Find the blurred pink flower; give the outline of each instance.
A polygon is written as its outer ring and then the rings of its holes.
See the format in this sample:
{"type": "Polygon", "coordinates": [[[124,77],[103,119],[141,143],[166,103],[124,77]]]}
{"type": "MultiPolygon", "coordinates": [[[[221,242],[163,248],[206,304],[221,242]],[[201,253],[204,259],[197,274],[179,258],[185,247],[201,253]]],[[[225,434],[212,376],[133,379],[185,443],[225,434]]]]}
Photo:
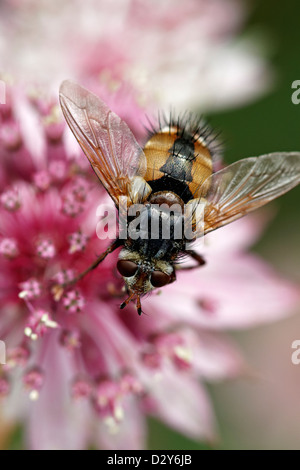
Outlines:
{"type": "MultiPolygon", "coordinates": [[[[250,327],[286,315],[300,298],[294,286],[280,278],[261,260],[245,251],[259,235],[263,225],[258,218],[248,218],[209,236],[203,249],[208,262],[206,267],[192,272],[180,273],[178,281],[145,300],[143,306],[146,315],[139,319],[133,305],[120,312],[119,307],[123,294],[122,281],[116,270],[116,255],[112,254],[91,274],[60,296],[53,294],[53,285],[66,282],[87,267],[108,244],[96,237],[96,209],[99,203],[108,204],[110,199],[95,178],[82,155],[76,155],[66,136],[61,116],[57,112],[57,102],[27,95],[18,89],[9,91],[7,105],[0,109],[1,126],[9,130],[0,141],[0,298],[1,302],[0,337],[7,344],[7,363],[1,376],[0,389],[6,415],[16,420],[22,419],[27,427],[26,438],[28,447],[35,449],[80,449],[91,445],[113,449],[136,449],[146,447],[146,415],[153,415],[192,438],[212,441],[216,433],[215,418],[204,383],[235,376],[246,368],[235,347],[222,331],[226,328],[250,327]]],[[[121,111],[123,104],[121,92],[118,101],[121,111]]],[[[140,133],[139,125],[134,131],[140,133]]]]}
{"type": "Polygon", "coordinates": [[[74,78],[82,83],[94,81],[111,90],[116,90],[125,83],[134,88],[139,101],[156,110],[157,106],[164,108],[175,106],[178,110],[195,108],[204,111],[237,105],[250,100],[262,93],[268,88],[271,78],[270,70],[263,57],[263,48],[248,35],[239,35],[247,17],[246,3],[235,0],[169,0],[148,2],[144,0],[105,0],[67,1],[63,3],[57,0],[31,0],[26,1],[6,0],[0,4],[0,62],[5,75],[11,74],[21,82],[49,84],[54,91],[64,78],[74,78]]]}

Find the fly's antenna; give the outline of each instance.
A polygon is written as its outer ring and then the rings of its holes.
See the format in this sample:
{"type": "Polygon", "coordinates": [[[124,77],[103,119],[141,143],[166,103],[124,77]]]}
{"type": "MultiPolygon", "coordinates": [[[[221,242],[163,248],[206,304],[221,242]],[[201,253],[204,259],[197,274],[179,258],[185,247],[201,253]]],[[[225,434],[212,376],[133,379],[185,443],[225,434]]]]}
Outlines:
{"type": "Polygon", "coordinates": [[[120,309],[124,309],[130,302],[134,298],[136,294],[133,292],[131,292],[131,293],[127,299],[120,305],[120,309]]]}
{"type": "Polygon", "coordinates": [[[142,312],[141,302],[140,297],[141,296],[137,295],[137,311],[139,316],[141,316],[142,312]]]}
{"type": "Polygon", "coordinates": [[[136,295],[137,303],[136,307],[137,309],[138,315],[141,316],[143,312],[142,311],[140,296],[141,295],[136,294],[133,292],[131,292],[131,293],[125,301],[120,305],[120,309],[124,309],[134,298],[136,295]]]}

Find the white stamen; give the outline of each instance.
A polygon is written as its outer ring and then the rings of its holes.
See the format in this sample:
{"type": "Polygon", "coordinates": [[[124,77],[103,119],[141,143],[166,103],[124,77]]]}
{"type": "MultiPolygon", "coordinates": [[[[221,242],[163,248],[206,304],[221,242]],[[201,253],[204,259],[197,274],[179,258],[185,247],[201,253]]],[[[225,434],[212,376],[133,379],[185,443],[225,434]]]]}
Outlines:
{"type": "Polygon", "coordinates": [[[120,406],[122,405],[117,405],[115,408],[114,412],[114,416],[117,421],[119,421],[123,420],[124,416],[124,412],[122,407],[120,406]]]}
{"type": "Polygon", "coordinates": [[[45,325],[49,328],[50,328],[54,329],[58,327],[58,323],[54,322],[56,321],[48,320],[46,323],[45,321],[45,325]]]}
{"type": "Polygon", "coordinates": [[[119,429],[119,427],[114,418],[110,416],[104,419],[104,422],[108,428],[110,434],[114,435],[118,433],[119,429]]]}
{"type": "Polygon", "coordinates": [[[28,291],[24,290],[25,291],[21,291],[18,295],[18,297],[22,299],[27,297],[28,295],[28,291]]]}
{"type": "Polygon", "coordinates": [[[63,294],[64,290],[61,286],[57,285],[53,287],[51,291],[54,297],[54,299],[57,303],[60,300],[63,294]]]}
{"type": "Polygon", "coordinates": [[[26,327],[24,331],[24,333],[27,337],[31,337],[32,333],[32,329],[30,327],[26,327]]]}
{"type": "Polygon", "coordinates": [[[175,354],[178,358],[190,363],[192,360],[192,351],[179,345],[174,348],[174,352],[175,354]]]}
{"type": "Polygon", "coordinates": [[[29,395],[30,400],[33,401],[37,401],[39,397],[39,392],[36,390],[32,390],[29,395]]]}

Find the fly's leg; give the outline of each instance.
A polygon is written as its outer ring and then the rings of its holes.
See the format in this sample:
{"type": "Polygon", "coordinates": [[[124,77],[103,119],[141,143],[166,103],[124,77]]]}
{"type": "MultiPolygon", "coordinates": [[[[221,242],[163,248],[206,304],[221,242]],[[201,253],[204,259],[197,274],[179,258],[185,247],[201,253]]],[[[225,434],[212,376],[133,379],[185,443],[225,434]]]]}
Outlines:
{"type": "Polygon", "coordinates": [[[175,268],[171,274],[171,278],[169,283],[171,284],[172,283],[176,281],[176,273],[177,267],[174,266],[174,268],[175,268]]]}
{"type": "Polygon", "coordinates": [[[69,287],[75,284],[82,279],[90,272],[96,268],[106,257],[107,255],[111,253],[120,246],[122,245],[122,242],[118,239],[117,239],[108,247],[106,251],[99,256],[85,271],[80,274],[70,281],[63,284],[57,285],[56,285],[52,288],[52,292],[56,301],[60,300],[61,297],[65,288],[69,287]]]}
{"type": "Polygon", "coordinates": [[[107,249],[107,250],[100,255],[85,271],[80,274],[74,279],[68,283],[62,286],[64,287],[75,284],[83,278],[90,272],[96,268],[97,268],[100,263],[105,259],[107,255],[111,253],[116,249],[122,244],[119,239],[116,239],[107,249]]]}
{"type": "Polygon", "coordinates": [[[184,253],[188,255],[194,259],[194,260],[198,263],[192,266],[185,266],[177,265],[176,267],[176,271],[181,270],[189,270],[197,268],[201,266],[204,266],[206,263],[204,259],[201,255],[196,252],[192,250],[186,250],[184,253]]]}

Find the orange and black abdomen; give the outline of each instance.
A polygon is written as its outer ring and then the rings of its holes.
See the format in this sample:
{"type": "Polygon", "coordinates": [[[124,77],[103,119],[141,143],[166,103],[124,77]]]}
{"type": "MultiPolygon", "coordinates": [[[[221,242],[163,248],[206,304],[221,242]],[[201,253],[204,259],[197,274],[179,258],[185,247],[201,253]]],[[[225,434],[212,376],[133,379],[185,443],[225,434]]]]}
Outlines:
{"type": "Polygon", "coordinates": [[[151,187],[153,192],[164,191],[171,191],[176,193],[186,203],[190,200],[196,197],[199,189],[207,177],[212,174],[212,158],[211,153],[207,147],[203,138],[196,134],[190,133],[175,126],[167,126],[152,135],[145,145],[144,150],[147,160],[147,170],[145,179],[151,187]]]}

